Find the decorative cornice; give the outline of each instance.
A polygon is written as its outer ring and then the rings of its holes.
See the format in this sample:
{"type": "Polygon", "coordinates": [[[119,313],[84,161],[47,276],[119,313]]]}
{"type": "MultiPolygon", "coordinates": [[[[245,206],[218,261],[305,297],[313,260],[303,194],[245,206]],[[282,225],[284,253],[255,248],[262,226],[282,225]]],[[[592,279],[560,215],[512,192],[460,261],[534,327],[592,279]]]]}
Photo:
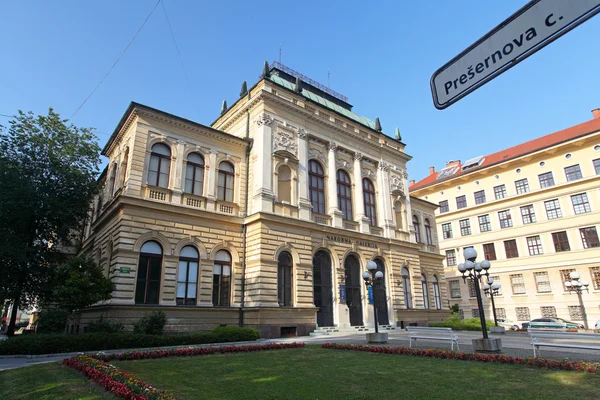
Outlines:
{"type": "Polygon", "coordinates": [[[354,155],[354,160],[359,161],[360,161],[364,158],[363,157],[362,153],[358,152],[355,152],[354,155]]]}
{"type": "Polygon", "coordinates": [[[388,172],[390,168],[390,165],[384,161],[379,161],[378,164],[378,169],[388,172]]]}
{"type": "Polygon", "coordinates": [[[274,121],[274,119],[268,114],[264,113],[256,117],[255,122],[256,122],[258,126],[267,125],[265,126],[270,126],[274,121]]]}
{"type": "Polygon", "coordinates": [[[337,150],[338,146],[336,142],[330,141],[327,145],[328,150],[334,152],[337,150]]]}

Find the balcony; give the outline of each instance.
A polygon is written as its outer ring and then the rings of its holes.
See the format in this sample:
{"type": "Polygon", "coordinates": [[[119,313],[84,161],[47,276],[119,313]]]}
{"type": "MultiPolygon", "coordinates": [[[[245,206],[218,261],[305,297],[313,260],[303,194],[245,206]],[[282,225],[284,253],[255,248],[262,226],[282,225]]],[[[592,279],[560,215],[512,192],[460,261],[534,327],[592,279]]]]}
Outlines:
{"type": "Polygon", "coordinates": [[[204,197],[191,194],[187,193],[184,193],[181,199],[182,204],[186,206],[198,209],[205,209],[206,207],[206,198],[204,197]]]}
{"type": "Polygon", "coordinates": [[[323,225],[330,225],[330,222],[331,220],[329,215],[320,214],[314,213],[312,213],[312,219],[315,223],[323,225]]]}
{"type": "Polygon", "coordinates": [[[378,227],[370,225],[370,233],[374,235],[381,236],[383,236],[383,228],[378,227]]]}
{"type": "Polygon", "coordinates": [[[346,220],[344,220],[343,223],[343,228],[346,229],[356,231],[358,230],[358,226],[359,226],[358,222],[346,220]]]}
{"type": "Polygon", "coordinates": [[[169,189],[158,187],[145,185],[144,188],[144,198],[154,200],[165,202],[171,202],[171,190],[169,189]]]}
{"type": "Polygon", "coordinates": [[[299,218],[299,214],[298,207],[294,206],[287,202],[275,202],[274,205],[274,213],[277,215],[295,218],[299,218]]]}
{"type": "Polygon", "coordinates": [[[216,211],[217,213],[226,214],[237,216],[239,215],[239,206],[235,203],[228,202],[224,201],[217,201],[216,206],[216,211]]]}

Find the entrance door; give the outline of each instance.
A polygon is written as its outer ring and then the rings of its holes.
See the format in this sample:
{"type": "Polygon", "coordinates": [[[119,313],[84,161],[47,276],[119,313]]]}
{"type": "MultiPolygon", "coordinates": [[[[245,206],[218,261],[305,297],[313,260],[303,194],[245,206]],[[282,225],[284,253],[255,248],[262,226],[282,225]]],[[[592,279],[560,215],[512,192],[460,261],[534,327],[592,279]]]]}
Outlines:
{"type": "Polygon", "coordinates": [[[375,259],[377,266],[377,271],[381,271],[384,275],[383,279],[376,280],[374,291],[377,313],[379,325],[389,325],[388,309],[385,282],[385,268],[383,260],[379,259],[375,259]]]}
{"type": "Polygon", "coordinates": [[[333,326],[334,322],[333,313],[333,302],[331,264],[331,259],[328,253],[321,250],[316,253],[313,259],[313,294],[315,306],[319,308],[317,315],[317,325],[320,327],[329,326],[333,326]]]}
{"type": "Polygon", "coordinates": [[[345,274],[346,296],[347,305],[349,309],[350,317],[350,322],[352,326],[362,326],[363,324],[362,302],[361,297],[361,285],[362,281],[359,261],[357,257],[353,255],[349,255],[345,261],[345,274]]]}

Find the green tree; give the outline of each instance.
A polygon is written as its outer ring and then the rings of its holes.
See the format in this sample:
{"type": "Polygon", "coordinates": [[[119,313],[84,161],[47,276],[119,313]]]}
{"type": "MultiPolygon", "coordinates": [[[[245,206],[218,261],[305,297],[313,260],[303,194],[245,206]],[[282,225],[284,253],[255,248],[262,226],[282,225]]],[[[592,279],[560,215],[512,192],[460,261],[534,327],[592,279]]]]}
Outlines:
{"type": "Polygon", "coordinates": [[[61,244],[72,244],[74,232],[80,232],[87,215],[92,196],[98,189],[97,177],[100,162],[98,141],[91,128],[78,128],[50,109],[47,115],[35,115],[31,112],[25,113],[21,111],[10,121],[8,129],[0,126],[0,205],[0,297],[11,300],[13,311],[7,334],[13,335],[16,312],[19,307],[26,308],[48,291],[52,268],[61,262],[61,255],[57,248],[61,244]]]}

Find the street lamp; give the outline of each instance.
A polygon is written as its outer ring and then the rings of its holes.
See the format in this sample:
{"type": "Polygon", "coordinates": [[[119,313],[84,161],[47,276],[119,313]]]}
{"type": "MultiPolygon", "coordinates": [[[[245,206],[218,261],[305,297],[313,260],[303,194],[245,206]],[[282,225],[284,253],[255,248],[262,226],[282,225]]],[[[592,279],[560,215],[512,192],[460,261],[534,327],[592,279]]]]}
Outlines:
{"type": "Polygon", "coordinates": [[[374,318],[375,324],[375,333],[378,334],[378,319],[376,303],[376,293],[374,285],[375,285],[376,281],[383,279],[383,272],[377,270],[377,264],[373,261],[369,261],[366,266],[368,271],[363,272],[362,276],[364,280],[368,292],[368,287],[372,287],[373,299],[374,318]]]}
{"type": "Polygon", "coordinates": [[[587,317],[585,307],[583,303],[582,295],[583,291],[589,292],[589,283],[585,281],[580,281],[580,273],[574,271],[569,274],[571,281],[566,281],[565,286],[570,293],[577,293],[580,306],[582,311],[582,315],[584,322],[584,327],[587,331],[588,327],[587,317]]]}
{"type": "Polygon", "coordinates": [[[488,276],[486,282],[487,280],[486,286],[485,284],[483,288],[485,294],[490,296],[491,300],[495,326],[497,327],[498,325],[496,313],[495,303],[494,300],[494,296],[498,294],[500,288],[500,284],[496,283],[494,283],[494,281],[492,277],[488,276]]]}
{"type": "Polygon", "coordinates": [[[464,250],[465,263],[458,264],[458,271],[462,273],[463,282],[469,279],[474,283],[478,308],[482,331],[483,339],[473,339],[473,345],[476,351],[488,351],[497,352],[501,350],[501,343],[500,339],[489,339],[487,331],[486,323],[480,289],[480,280],[482,276],[489,277],[489,271],[491,264],[487,259],[476,263],[477,253],[474,248],[471,247],[464,250]]]}

